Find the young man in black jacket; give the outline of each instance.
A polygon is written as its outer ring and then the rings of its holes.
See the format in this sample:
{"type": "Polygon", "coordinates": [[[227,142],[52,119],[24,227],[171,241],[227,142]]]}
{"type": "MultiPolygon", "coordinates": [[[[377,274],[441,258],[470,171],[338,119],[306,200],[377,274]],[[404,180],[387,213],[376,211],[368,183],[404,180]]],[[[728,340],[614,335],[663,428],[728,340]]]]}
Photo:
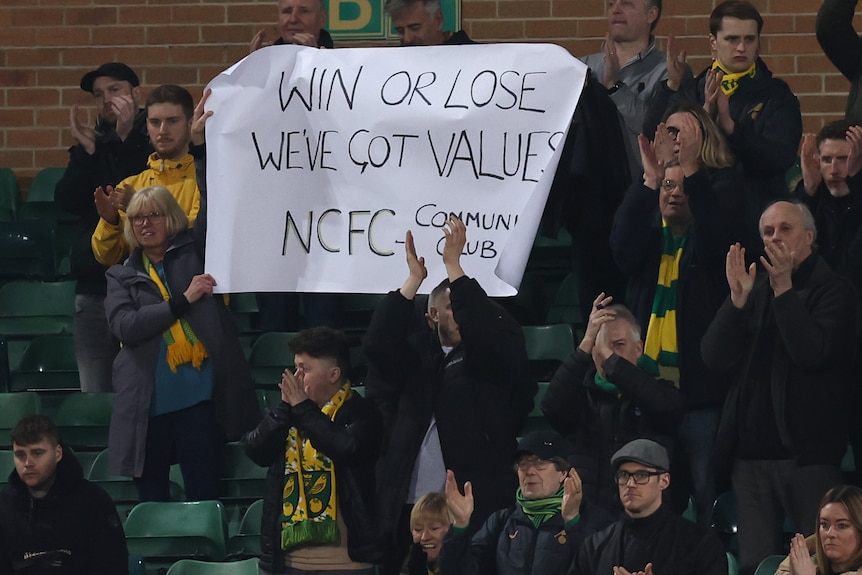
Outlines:
{"type": "Polygon", "coordinates": [[[26,573],[31,574],[54,573],[68,575],[128,575],[128,555],[123,528],[115,507],[108,494],[84,479],[81,467],[73,455],[60,445],[56,427],[48,417],[41,415],[30,415],[19,421],[11,434],[15,467],[9,478],[9,485],[0,495],[0,574],[26,573]]]}
{"type": "Polygon", "coordinates": [[[246,438],[246,454],[259,465],[269,467],[261,528],[261,573],[298,573],[330,570],[349,571],[358,575],[372,575],[379,560],[374,512],[375,466],[382,438],[382,423],[376,408],[352,389],[347,375],[350,369],[349,345],[344,333],[330,328],[319,327],[302,331],[288,344],[295,355],[296,372],[285,369],[280,385],[282,401],[275,409],[269,410],[261,423],[246,438]]]}

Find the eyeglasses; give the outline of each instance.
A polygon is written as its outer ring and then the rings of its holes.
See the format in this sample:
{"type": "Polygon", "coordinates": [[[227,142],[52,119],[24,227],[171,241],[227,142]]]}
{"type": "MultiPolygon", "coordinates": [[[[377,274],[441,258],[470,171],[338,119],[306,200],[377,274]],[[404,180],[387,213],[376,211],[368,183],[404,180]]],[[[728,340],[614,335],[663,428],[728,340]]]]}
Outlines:
{"type": "Polygon", "coordinates": [[[640,470],[630,473],[623,470],[618,470],[614,476],[616,483],[620,486],[628,485],[627,484],[632,477],[637,485],[644,485],[649,481],[651,477],[661,475],[667,472],[663,471],[650,471],[640,470]]]}
{"type": "Polygon", "coordinates": [[[554,463],[552,461],[540,459],[536,457],[526,458],[517,461],[514,465],[515,469],[523,471],[527,470],[531,466],[540,471],[544,470],[551,466],[554,463]]]}
{"type": "Polygon", "coordinates": [[[681,184],[669,179],[661,181],[661,190],[665,192],[672,192],[677,189],[679,189],[681,184]]]}
{"type": "Polygon", "coordinates": [[[157,224],[161,222],[164,218],[165,214],[158,212],[152,212],[148,214],[132,216],[129,218],[134,226],[139,227],[143,225],[145,221],[149,221],[152,224],[157,224]]]}

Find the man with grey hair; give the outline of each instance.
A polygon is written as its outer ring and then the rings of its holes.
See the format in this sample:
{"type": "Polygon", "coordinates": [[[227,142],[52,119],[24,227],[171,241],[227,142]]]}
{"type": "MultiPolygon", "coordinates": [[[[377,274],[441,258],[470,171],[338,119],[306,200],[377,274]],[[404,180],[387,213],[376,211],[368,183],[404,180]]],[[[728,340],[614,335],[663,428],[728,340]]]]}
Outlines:
{"type": "Polygon", "coordinates": [[[589,67],[596,80],[603,85],[616,105],[622,119],[623,131],[628,147],[628,157],[632,174],[641,174],[640,159],[637,136],[642,133],[647,108],[654,92],[661,88],[661,81],[667,78],[667,64],[665,54],[658,49],[653,33],[661,16],[662,0],[608,0],[605,5],[609,28],[600,52],[582,58],[583,62],[589,67]]]}
{"type": "Polygon", "coordinates": [[[608,510],[620,511],[620,498],[612,481],[613,471],[607,464],[613,452],[632,439],[649,437],[670,448],[676,426],[683,413],[683,403],[679,391],[672,382],[658,378],[657,372],[649,373],[639,363],[643,348],[639,323],[632,313],[623,305],[611,304],[612,298],[602,293],[594,300],[584,337],[579,345],[557,370],[542,400],[542,410],[554,429],[567,436],[575,451],[569,461],[578,469],[586,495],[608,510]]]}
{"type": "Polygon", "coordinates": [[[765,272],[756,273],[756,263],[746,264],[744,246],[733,244],[727,254],[726,271],[730,294],[700,342],[706,366],[727,374],[730,386],[716,442],[717,469],[731,469],[733,489],[737,499],[740,573],[751,574],[765,556],[782,552],[781,528],[786,516],[796,531],[811,536],[815,527],[820,497],[830,487],[843,481],[839,468],[846,449],[857,335],[858,300],[851,282],[835,273],[813,249],[816,232],[813,218],[807,206],[778,200],[763,211],[759,224],[765,255],[759,258],[765,272]]]}
{"type": "Polygon", "coordinates": [[[384,8],[398,34],[401,46],[465,45],[476,43],[469,38],[464,30],[460,30],[455,33],[443,30],[443,14],[441,9],[440,0],[387,0],[384,8]]]}
{"type": "MultiPolygon", "coordinates": [[[[331,36],[324,28],[327,16],[324,0],[278,0],[278,13],[277,28],[280,36],[271,45],[293,44],[314,47],[333,48],[334,44],[331,36]]],[[[250,42],[250,54],[264,46],[266,31],[261,29],[250,42]]]]}

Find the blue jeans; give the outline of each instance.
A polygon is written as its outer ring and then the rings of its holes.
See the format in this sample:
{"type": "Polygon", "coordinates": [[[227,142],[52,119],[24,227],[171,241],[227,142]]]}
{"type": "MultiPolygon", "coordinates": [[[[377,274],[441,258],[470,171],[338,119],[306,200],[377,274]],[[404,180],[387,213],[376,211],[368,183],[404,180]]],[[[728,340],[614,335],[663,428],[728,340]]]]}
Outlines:
{"type": "Polygon", "coordinates": [[[206,401],[182,410],[151,417],[149,421],[146,442],[144,466],[142,476],[135,479],[141,501],[170,501],[169,480],[170,469],[175,454],[182,472],[187,501],[218,500],[218,491],[223,442],[222,435],[216,422],[213,401],[206,401]]]}

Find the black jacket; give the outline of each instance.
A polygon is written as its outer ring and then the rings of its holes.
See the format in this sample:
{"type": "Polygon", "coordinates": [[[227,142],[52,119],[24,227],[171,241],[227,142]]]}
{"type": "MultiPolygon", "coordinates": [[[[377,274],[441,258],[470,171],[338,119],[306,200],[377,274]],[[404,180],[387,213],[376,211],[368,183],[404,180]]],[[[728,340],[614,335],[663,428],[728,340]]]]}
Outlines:
{"type": "Polygon", "coordinates": [[[627,442],[640,438],[649,438],[659,442],[672,452],[674,432],[683,412],[683,404],[679,392],[671,382],[654,378],[628,361],[614,354],[603,365],[608,380],[615,384],[621,393],[620,398],[599,387],[594,381],[596,370],[591,356],[576,348],[557,370],[542,400],[542,410],[554,429],[567,436],[575,451],[568,459],[575,466],[583,482],[586,495],[608,510],[620,510],[618,490],[612,479],[611,456],[627,442]]]}
{"type": "Polygon", "coordinates": [[[848,121],[855,124],[862,124],[862,41],[853,27],[853,22],[858,0],[824,0],[818,12],[815,27],[817,39],[825,54],[833,64],[850,82],[850,91],[848,95],[845,116],[848,121]]]}
{"type": "Polygon", "coordinates": [[[113,128],[96,124],[96,146],[94,154],[89,155],[80,144],[69,148],[70,159],[63,176],[55,187],[54,198],[57,205],[66,211],[79,216],[79,232],[74,240],[71,253],[71,271],[77,282],[76,292],[82,294],[105,295],[106,290],[105,267],[94,259],[90,243],[92,234],[99,220],[93,197],[96,188],[119,184],[126,177],[142,172],[147,168],[148,157],[153,151],[146,128],[146,110],[141,110],[135,118],[132,130],[124,141],[120,140],[113,128]]]}
{"type": "Polygon", "coordinates": [[[374,563],[379,561],[381,550],[378,544],[377,527],[374,515],[375,462],[379,454],[382,435],[382,424],[379,414],[373,405],[354,392],[340,407],[333,422],[309,399],[293,407],[284,402],[268,412],[257,428],[246,436],[246,454],[258,465],[268,467],[261,524],[261,567],[271,572],[285,571],[284,552],[281,548],[281,525],[285,459],[284,455],[285,441],[289,428],[294,427],[320,451],[332,459],[335,467],[337,498],[337,513],[341,514],[348,531],[348,554],[353,561],[374,563]]]}
{"type": "MultiPolygon", "coordinates": [[[[722,406],[726,392],[726,385],[721,375],[704,367],[700,351],[700,340],[729,291],[724,271],[728,246],[737,241],[744,241],[738,215],[744,208],[744,183],[733,169],[714,170],[702,169],[682,181],[693,218],[682,254],[677,288],[676,323],[679,352],[680,390],[687,409],[722,406]]],[[[626,304],[638,320],[645,339],[657,286],[657,279],[663,246],[663,237],[658,202],[660,192],[637,183],[630,187],[615,216],[610,241],[615,260],[627,278],[626,304]]],[[[755,230],[750,228],[749,235],[753,237],[755,230]]]]}
{"type": "Polygon", "coordinates": [[[570,575],[592,575],[613,573],[613,566],[620,566],[632,573],[643,571],[647,563],[653,563],[653,572],[657,574],[690,575],[726,575],[728,571],[726,554],[722,544],[713,532],[682,518],[663,505],[649,517],[638,519],[625,518],[587,539],[579,551],[570,571],[570,575]]]}
{"type": "MultiPolygon", "coordinates": [[[[756,221],[766,204],[773,200],[786,197],[789,191],[785,179],[785,173],[795,163],[802,132],[802,121],[799,101],[784,81],[774,77],[763,61],[757,58],[755,76],[742,79],[736,92],[729,98],[730,114],[735,123],[734,133],[727,136],[728,142],[742,169],[751,191],[751,200],[748,207],[749,217],[756,221]]],[[[707,69],[695,78],[687,73],[678,92],[671,92],[664,81],[661,89],[655,91],[645,123],[646,134],[652,135],[665,111],[674,105],[685,102],[702,105],[704,101],[704,88],[707,69]]]]}
{"type": "Polygon", "coordinates": [[[849,280],[834,273],[820,256],[812,254],[793,272],[792,289],[775,298],[766,273],[759,274],[745,307],[737,310],[728,297],[702,339],[702,354],[707,366],[727,374],[731,385],[724,408],[716,442],[716,456],[720,465],[728,465],[736,453],[741,389],[750,384],[749,373],[756,358],[771,357],[769,378],[774,412],[762,417],[774,417],[783,446],[793,455],[799,465],[822,464],[838,465],[845,452],[853,375],[852,368],[857,343],[858,305],[855,290],[849,280]],[[766,342],[762,336],[769,321],[775,321],[778,337],[766,342]]]}
{"type": "Polygon", "coordinates": [[[414,305],[397,291],[389,293],[376,310],[364,339],[367,358],[380,376],[366,382],[367,397],[377,403],[387,422],[387,449],[381,461],[381,474],[378,487],[379,520],[385,533],[394,538],[398,518],[405,503],[415,459],[432,417],[436,419],[443,459],[447,468],[453,470],[459,483],[471,480],[477,496],[473,519],[477,527],[495,510],[512,505],[516,484],[512,470],[517,436],[531,408],[537,385],[529,375],[523,332],[515,320],[503,309],[491,301],[476,280],[464,276],[451,284],[451,307],[463,341],[445,357],[435,335],[429,332],[412,334],[414,305]]]}
{"type": "MultiPolygon", "coordinates": [[[[331,49],[334,48],[334,42],[332,37],[328,31],[324,29],[321,29],[318,38],[318,47],[331,49]]],[[[272,43],[274,45],[286,45],[287,43],[280,37],[272,43]]]]}
{"type": "Polygon", "coordinates": [[[466,530],[450,530],[444,540],[440,562],[440,572],[447,575],[563,575],[567,572],[578,549],[587,537],[611,524],[614,518],[598,506],[583,502],[579,521],[567,529],[561,514],[557,513],[537,529],[518,506],[498,511],[491,515],[471,541],[466,530]]]}
{"type": "Polygon", "coordinates": [[[0,575],[16,574],[27,575],[128,575],[128,554],[122,523],[110,498],[103,490],[84,479],[81,466],[69,450],[65,450],[56,470],[56,480],[46,496],[40,499],[34,499],[14,469],[9,476],[9,484],[0,495],[0,575]]]}

